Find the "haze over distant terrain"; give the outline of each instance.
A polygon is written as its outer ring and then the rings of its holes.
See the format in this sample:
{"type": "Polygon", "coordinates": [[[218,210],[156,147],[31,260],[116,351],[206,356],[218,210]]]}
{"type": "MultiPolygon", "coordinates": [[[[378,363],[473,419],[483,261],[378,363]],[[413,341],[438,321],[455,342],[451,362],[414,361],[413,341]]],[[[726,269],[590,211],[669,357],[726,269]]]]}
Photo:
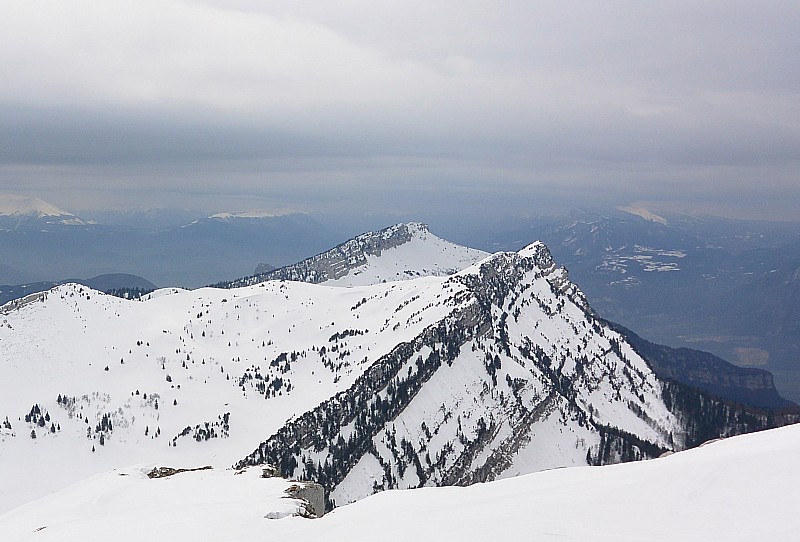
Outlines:
{"type": "MultiPolygon", "coordinates": [[[[544,240],[602,315],[633,330],[644,338],[666,345],[706,350],[742,366],[762,367],[775,373],[777,388],[788,397],[800,402],[799,288],[800,266],[800,223],[736,220],[669,212],[637,205],[615,209],[578,210],[562,214],[527,218],[499,215],[488,225],[480,221],[455,222],[434,216],[430,230],[447,240],[488,252],[515,251],[536,240],[544,240]]],[[[367,230],[386,228],[395,217],[354,213],[346,216],[315,213],[220,212],[208,217],[183,211],[105,212],[81,218],[36,197],[0,197],[0,251],[7,256],[0,266],[0,303],[71,280],[99,289],[142,288],[148,285],[194,287],[226,283],[306,259],[367,230]]],[[[425,258],[438,259],[428,254],[415,267],[408,261],[391,273],[429,274],[432,270],[425,258]]],[[[344,244],[334,259],[343,263],[354,255],[344,244]]],[[[298,279],[304,276],[276,271],[272,278],[298,279]]],[[[451,261],[444,269],[457,268],[461,265],[451,261]]],[[[367,250],[379,254],[381,243],[367,250]]]]}

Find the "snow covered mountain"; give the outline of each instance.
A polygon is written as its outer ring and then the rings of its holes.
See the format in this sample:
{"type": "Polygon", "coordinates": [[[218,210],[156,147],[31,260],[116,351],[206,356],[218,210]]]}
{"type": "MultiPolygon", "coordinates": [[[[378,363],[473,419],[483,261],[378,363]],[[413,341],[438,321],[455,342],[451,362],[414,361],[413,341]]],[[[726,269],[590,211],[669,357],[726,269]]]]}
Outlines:
{"type": "Polygon", "coordinates": [[[376,232],[369,232],[358,236],[327,251],[298,263],[219,285],[228,288],[250,285],[269,280],[290,280],[338,286],[360,286],[414,278],[422,276],[444,276],[452,274],[487,257],[489,253],[454,244],[431,234],[426,225],[419,223],[396,224],[376,232]]]}
{"type": "MultiPolygon", "coordinates": [[[[427,277],[348,288],[275,280],[234,289],[160,290],[139,301],[123,300],[71,283],[0,308],[0,513],[92,475],[136,463],[189,467],[275,464],[283,475],[316,481],[326,488],[328,504],[351,502],[383,489],[438,485],[463,485],[563,466],[610,463],[652,457],[713,438],[795,421],[767,411],[752,411],[724,403],[680,384],[662,382],[623,337],[594,316],[582,294],[539,242],[516,253],[497,253],[451,276],[427,277]],[[55,457],[63,468],[51,468],[55,457]]],[[[421,242],[428,234],[412,225],[404,230],[421,242]]],[[[398,248],[381,248],[382,258],[398,248]]]]}
{"type": "Polygon", "coordinates": [[[36,197],[16,194],[0,194],[0,226],[5,227],[22,223],[28,221],[37,221],[50,224],[73,225],[87,225],[84,221],[76,216],[36,197]]]}
{"type": "Polygon", "coordinates": [[[501,539],[535,541],[551,540],[613,542],[621,540],[675,541],[740,540],[794,541],[800,525],[794,506],[800,499],[800,465],[795,456],[800,443],[800,425],[731,438],[656,460],[601,467],[553,470],[465,488],[428,488],[412,491],[388,491],[338,509],[319,519],[310,520],[299,517],[276,519],[297,512],[302,503],[285,496],[288,483],[279,479],[260,479],[252,469],[239,476],[230,471],[202,471],[182,473],[166,479],[148,479],[138,467],[105,473],[0,516],[0,530],[7,541],[49,541],[80,540],[88,542],[158,540],[178,542],[202,540],[252,541],[257,539],[280,540],[324,540],[332,542],[431,540],[463,542],[501,539]]]}

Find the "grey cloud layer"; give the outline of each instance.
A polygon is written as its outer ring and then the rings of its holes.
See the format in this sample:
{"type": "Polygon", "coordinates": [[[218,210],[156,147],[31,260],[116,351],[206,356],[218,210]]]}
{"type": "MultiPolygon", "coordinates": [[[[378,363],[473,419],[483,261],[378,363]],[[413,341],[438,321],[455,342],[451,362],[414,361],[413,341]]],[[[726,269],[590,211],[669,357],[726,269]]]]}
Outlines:
{"type": "Polygon", "coordinates": [[[800,197],[800,73],[793,53],[800,49],[800,12],[788,2],[603,2],[406,2],[402,3],[103,1],[50,2],[6,2],[0,24],[0,117],[0,188],[32,192],[99,205],[114,204],[115,189],[129,201],[163,190],[163,197],[199,203],[209,194],[286,200],[314,207],[325,193],[334,201],[414,208],[458,190],[462,200],[476,194],[499,205],[524,200],[514,194],[560,194],[566,199],[592,192],[610,200],[674,200],[676,192],[705,205],[754,207],[753,196],[767,194],[759,206],[766,208],[800,197]],[[424,188],[429,198],[415,197],[424,188]]]}

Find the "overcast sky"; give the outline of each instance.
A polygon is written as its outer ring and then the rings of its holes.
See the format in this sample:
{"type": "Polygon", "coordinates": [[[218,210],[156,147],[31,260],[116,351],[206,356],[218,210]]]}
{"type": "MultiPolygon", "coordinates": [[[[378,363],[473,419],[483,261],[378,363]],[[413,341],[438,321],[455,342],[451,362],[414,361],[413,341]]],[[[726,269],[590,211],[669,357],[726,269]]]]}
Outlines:
{"type": "Polygon", "coordinates": [[[535,213],[558,207],[649,202],[655,206],[750,217],[800,219],[800,6],[794,1],[547,2],[530,0],[497,2],[451,1],[228,1],[4,0],[0,23],[0,191],[33,194],[72,211],[149,206],[228,210],[279,209],[395,212],[535,213]]]}

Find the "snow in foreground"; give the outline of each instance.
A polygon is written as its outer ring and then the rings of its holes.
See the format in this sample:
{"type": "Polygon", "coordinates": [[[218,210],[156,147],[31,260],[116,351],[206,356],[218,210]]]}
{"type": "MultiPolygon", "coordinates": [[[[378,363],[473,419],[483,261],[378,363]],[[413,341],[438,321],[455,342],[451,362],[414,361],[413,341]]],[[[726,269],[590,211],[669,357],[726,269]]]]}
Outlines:
{"type": "Polygon", "coordinates": [[[138,469],[127,469],[97,476],[0,516],[0,532],[4,541],[44,540],[170,540],[174,542],[201,540],[303,540],[347,541],[372,540],[573,540],[577,541],[662,540],[796,540],[800,520],[794,510],[800,499],[800,465],[795,456],[800,443],[800,426],[789,427],[737,437],[656,460],[603,467],[559,469],[465,488],[454,487],[384,492],[337,510],[316,521],[299,518],[269,519],[290,513],[297,502],[284,498],[285,480],[259,478],[257,469],[238,476],[229,471],[198,471],[150,481],[138,469]]]}

